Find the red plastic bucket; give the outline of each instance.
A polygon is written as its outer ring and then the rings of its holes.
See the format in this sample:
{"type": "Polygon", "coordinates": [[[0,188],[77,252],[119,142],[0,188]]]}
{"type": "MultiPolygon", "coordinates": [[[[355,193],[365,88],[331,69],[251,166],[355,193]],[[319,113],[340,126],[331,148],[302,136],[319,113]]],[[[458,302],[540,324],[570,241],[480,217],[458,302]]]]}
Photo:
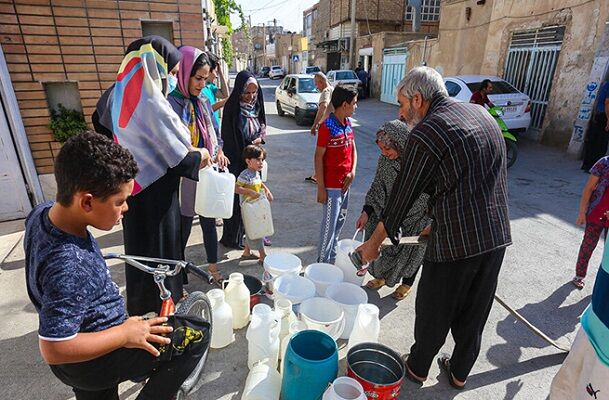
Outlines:
{"type": "Polygon", "coordinates": [[[244,275],[244,282],[250,292],[250,309],[260,302],[262,294],[264,293],[263,289],[263,285],[261,280],[251,275],[244,275]]]}
{"type": "Polygon", "coordinates": [[[393,400],[399,397],[400,390],[404,377],[405,369],[399,354],[386,346],[378,343],[361,343],[351,348],[347,355],[347,376],[356,379],[362,386],[366,395],[369,400],[393,400]]]}

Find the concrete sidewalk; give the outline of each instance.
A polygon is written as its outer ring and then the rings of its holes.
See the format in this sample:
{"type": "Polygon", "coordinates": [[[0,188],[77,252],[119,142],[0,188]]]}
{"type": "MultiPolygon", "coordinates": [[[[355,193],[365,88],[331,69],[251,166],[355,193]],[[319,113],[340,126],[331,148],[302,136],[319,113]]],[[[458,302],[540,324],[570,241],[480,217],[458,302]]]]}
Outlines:
{"type": "MultiPolygon", "coordinates": [[[[574,335],[578,316],[589,302],[593,280],[602,250],[597,250],[591,263],[589,283],[583,291],[574,290],[568,282],[574,271],[575,260],[583,231],[574,225],[580,193],[587,176],[579,171],[577,162],[568,160],[563,153],[534,144],[520,143],[520,158],[509,173],[511,215],[514,244],[508,250],[500,278],[498,294],[551,337],[568,344],[574,335]]],[[[469,379],[467,391],[458,392],[451,388],[437,366],[433,364],[428,380],[421,389],[408,382],[403,384],[401,399],[546,399],[550,382],[565,356],[528,331],[502,308],[498,306],[492,309],[486,329],[479,358],[469,379]]],[[[298,255],[305,265],[315,261],[321,206],[315,203],[316,187],[303,179],[311,173],[314,142],[307,129],[296,125],[293,118],[276,116],[272,92],[277,85],[262,79],[267,105],[269,136],[267,142],[269,169],[268,184],[275,197],[273,212],[276,233],[269,252],[287,251],[298,255]]],[[[23,248],[19,242],[21,222],[0,225],[7,229],[4,235],[0,229],[0,251],[7,252],[0,267],[0,316],[4,322],[0,326],[0,344],[4,350],[0,362],[0,381],[3,386],[3,398],[61,400],[73,398],[72,392],[54,377],[39,355],[37,343],[37,316],[27,297],[25,286],[23,248]]],[[[397,107],[370,99],[361,101],[355,116],[355,128],[359,157],[357,176],[351,191],[349,213],[342,237],[351,237],[367,191],[374,174],[379,153],[374,142],[374,132],[384,122],[397,117],[397,107]]],[[[239,399],[247,375],[245,330],[239,330],[236,342],[225,349],[211,351],[201,387],[191,399],[239,399]]],[[[382,320],[380,341],[401,353],[407,353],[413,341],[414,305],[416,290],[403,301],[397,302],[390,297],[391,288],[383,288],[378,292],[368,291],[369,301],[380,307],[382,320]]],[[[227,251],[221,247],[225,257],[220,267],[225,274],[236,271],[260,276],[262,268],[253,261],[239,261],[240,251],[227,251]]],[[[122,232],[118,226],[112,232],[95,232],[103,252],[122,251],[122,232]]],[[[205,261],[200,228],[195,226],[187,251],[187,259],[201,264],[205,261]]],[[[121,386],[121,399],[134,399],[139,386],[128,383],[121,386]]],[[[110,266],[115,280],[124,291],[123,267],[114,262],[110,266]]],[[[188,290],[210,290],[209,286],[192,277],[188,290]]],[[[450,337],[444,349],[450,353],[452,346],[450,337]]],[[[341,342],[341,358],[345,353],[345,343],[341,342]]]]}

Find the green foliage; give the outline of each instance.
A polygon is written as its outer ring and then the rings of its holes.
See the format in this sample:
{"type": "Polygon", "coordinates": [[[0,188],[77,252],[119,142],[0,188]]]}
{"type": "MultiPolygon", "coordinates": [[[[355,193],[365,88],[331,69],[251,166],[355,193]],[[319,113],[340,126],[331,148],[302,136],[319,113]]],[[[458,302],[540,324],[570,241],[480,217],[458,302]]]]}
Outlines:
{"type": "MultiPolygon", "coordinates": [[[[233,27],[230,18],[231,14],[235,13],[235,12],[239,14],[241,25],[238,29],[246,29],[245,16],[241,7],[233,0],[213,0],[217,19],[219,24],[228,27],[228,34],[233,33],[233,27]]],[[[232,67],[233,55],[233,50],[230,38],[224,37],[221,42],[222,46],[223,58],[229,67],[232,67]]]]}
{"type": "Polygon", "coordinates": [[[221,41],[222,47],[222,51],[223,55],[222,56],[226,63],[229,68],[232,67],[233,59],[233,49],[231,40],[228,38],[224,37],[221,41]]]}
{"type": "Polygon", "coordinates": [[[53,132],[54,139],[58,142],[63,143],[71,137],[86,131],[87,127],[83,113],[79,111],[65,108],[62,104],[59,104],[57,110],[52,110],[51,121],[49,126],[53,132]]]}

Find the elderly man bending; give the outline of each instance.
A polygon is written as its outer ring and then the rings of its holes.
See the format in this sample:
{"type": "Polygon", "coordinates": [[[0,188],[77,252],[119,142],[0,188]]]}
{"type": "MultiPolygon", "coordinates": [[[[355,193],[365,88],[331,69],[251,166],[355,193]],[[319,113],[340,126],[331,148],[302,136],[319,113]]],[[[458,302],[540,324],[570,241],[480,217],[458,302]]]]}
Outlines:
{"type": "Polygon", "coordinates": [[[443,345],[450,329],[455,343],[452,355],[440,357],[438,361],[447,374],[450,385],[461,390],[479,354],[482,332],[490,311],[506,247],[511,244],[507,199],[505,146],[499,127],[487,111],[477,105],[457,102],[449,98],[440,74],[429,67],[419,67],[410,71],[397,87],[400,117],[413,129],[405,146],[401,170],[385,206],[384,213],[371,238],[358,248],[364,262],[376,259],[379,255],[380,244],[388,236],[395,245],[399,239],[399,228],[414,202],[423,191],[431,195],[431,215],[433,220],[416,299],[415,340],[405,361],[408,379],[421,383],[426,380],[431,363],[443,345]]]}

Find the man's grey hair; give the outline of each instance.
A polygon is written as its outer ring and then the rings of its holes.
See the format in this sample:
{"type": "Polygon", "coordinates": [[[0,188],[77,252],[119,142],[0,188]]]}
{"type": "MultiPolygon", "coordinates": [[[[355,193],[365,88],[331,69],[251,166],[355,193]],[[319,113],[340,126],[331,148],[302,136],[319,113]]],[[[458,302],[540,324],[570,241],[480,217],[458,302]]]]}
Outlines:
{"type": "Polygon", "coordinates": [[[320,71],[316,73],[314,77],[318,79],[319,79],[324,82],[328,82],[326,75],[322,72],[320,71]]]}
{"type": "Polygon", "coordinates": [[[442,77],[435,69],[424,66],[412,68],[400,82],[396,88],[396,93],[402,95],[408,99],[412,99],[417,93],[421,94],[423,100],[428,101],[439,95],[447,97],[448,93],[442,77]]]}

